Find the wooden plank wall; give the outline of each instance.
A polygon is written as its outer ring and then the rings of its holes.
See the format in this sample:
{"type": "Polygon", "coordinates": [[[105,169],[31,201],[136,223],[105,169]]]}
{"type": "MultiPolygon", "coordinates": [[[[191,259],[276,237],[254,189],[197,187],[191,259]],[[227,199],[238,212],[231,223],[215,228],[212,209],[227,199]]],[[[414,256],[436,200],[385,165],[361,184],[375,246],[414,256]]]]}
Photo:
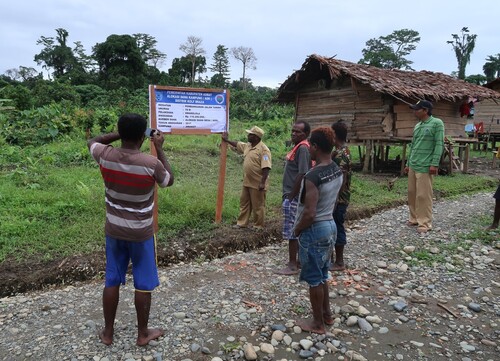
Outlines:
{"type": "Polygon", "coordinates": [[[329,89],[322,89],[312,86],[302,88],[298,96],[296,107],[296,121],[306,121],[314,128],[321,126],[330,126],[333,122],[343,119],[347,123],[349,130],[349,139],[354,140],[377,139],[386,139],[392,136],[393,119],[389,112],[390,107],[384,103],[383,96],[367,86],[356,84],[353,85],[349,82],[341,87],[337,85],[329,89]]]}
{"type": "MultiPolygon", "coordinates": [[[[445,128],[445,135],[453,137],[465,137],[466,135],[464,129],[468,119],[460,117],[458,102],[441,101],[439,102],[434,102],[433,115],[443,121],[445,128]]],[[[413,133],[413,129],[418,121],[415,116],[413,110],[406,104],[400,101],[397,101],[393,108],[396,120],[395,125],[395,133],[397,137],[411,137],[413,133]]]]}
{"type": "MultiPolygon", "coordinates": [[[[414,127],[417,121],[413,111],[407,104],[390,96],[385,96],[375,91],[370,87],[354,81],[344,79],[333,84],[328,90],[314,82],[302,87],[299,92],[296,103],[296,121],[306,121],[314,128],[322,126],[330,126],[333,122],[343,119],[349,127],[349,139],[353,141],[374,140],[383,140],[395,137],[403,138],[412,136],[414,127]]],[[[445,135],[453,137],[466,137],[465,126],[468,120],[464,117],[460,117],[459,108],[460,102],[443,101],[434,102],[433,115],[443,120],[445,127],[445,135]]]]}
{"type": "Polygon", "coordinates": [[[479,102],[475,104],[474,108],[475,108],[474,123],[483,122],[485,132],[496,133],[500,133],[500,99],[497,104],[495,101],[488,99],[479,102]]]}

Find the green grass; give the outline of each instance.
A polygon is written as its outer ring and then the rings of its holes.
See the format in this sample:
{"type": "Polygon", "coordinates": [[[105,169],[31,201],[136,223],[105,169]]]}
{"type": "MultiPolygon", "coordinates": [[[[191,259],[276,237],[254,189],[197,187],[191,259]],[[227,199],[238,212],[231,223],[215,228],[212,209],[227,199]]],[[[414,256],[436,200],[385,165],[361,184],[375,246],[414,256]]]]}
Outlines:
{"type": "MultiPolygon", "coordinates": [[[[25,259],[31,257],[48,260],[63,256],[89,253],[103,249],[103,227],[105,215],[103,183],[97,166],[90,157],[82,134],[74,134],[54,143],[38,147],[28,147],[24,148],[2,144],[0,148],[0,262],[25,259]]],[[[160,246],[166,246],[179,235],[189,235],[202,241],[204,234],[217,226],[214,222],[219,168],[220,136],[175,136],[167,135],[164,147],[173,167],[176,178],[173,186],[159,191],[159,219],[160,231],[158,235],[160,246]]],[[[351,207],[378,208],[406,200],[406,177],[401,177],[396,180],[392,189],[388,188],[387,177],[369,177],[356,172],[353,178],[351,207]]],[[[289,139],[289,125],[281,123],[273,129],[285,129],[270,139],[264,137],[264,142],[271,148],[273,159],[273,168],[270,175],[270,187],[267,197],[268,218],[280,218],[281,192],[281,183],[286,150],[285,141],[289,139]]],[[[229,149],[227,159],[222,218],[224,224],[233,224],[238,215],[242,175],[242,157],[229,149]]],[[[458,174],[448,177],[436,177],[435,190],[443,197],[451,197],[466,193],[493,191],[497,182],[490,178],[458,174]]],[[[231,127],[230,140],[246,140],[245,132],[251,125],[244,123],[236,123],[231,127]]],[[[148,150],[150,145],[145,143],[144,150],[148,150]]],[[[268,125],[256,123],[266,129],[268,125]]],[[[477,234],[485,239],[487,235],[477,234]]]]}

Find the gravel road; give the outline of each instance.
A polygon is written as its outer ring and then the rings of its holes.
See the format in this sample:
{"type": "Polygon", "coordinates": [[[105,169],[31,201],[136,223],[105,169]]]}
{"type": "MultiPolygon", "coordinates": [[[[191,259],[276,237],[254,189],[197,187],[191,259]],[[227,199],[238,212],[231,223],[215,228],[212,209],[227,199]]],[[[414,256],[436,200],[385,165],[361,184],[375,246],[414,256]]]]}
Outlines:
{"type": "Polygon", "coordinates": [[[491,231],[493,242],[471,242],[465,235],[477,226],[478,219],[483,215],[491,219],[494,201],[490,193],[437,202],[434,206],[434,231],[420,236],[413,227],[406,227],[407,207],[398,207],[350,224],[346,252],[348,271],[333,273],[330,281],[331,303],[336,322],[325,336],[301,332],[293,320],[310,314],[307,286],[298,282],[297,276],[282,276],[272,273],[286,261],[287,246],[286,242],[246,253],[241,253],[208,262],[195,262],[177,265],[160,270],[161,285],[153,294],[150,327],[163,327],[166,335],[144,347],[135,346],[136,333],[132,281],[122,288],[113,344],[108,347],[100,343],[97,333],[103,324],[101,302],[102,280],[59,287],[0,299],[0,360],[91,360],[95,361],[128,360],[303,360],[498,360],[500,348],[500,276],[500,233],[491,231]]]}

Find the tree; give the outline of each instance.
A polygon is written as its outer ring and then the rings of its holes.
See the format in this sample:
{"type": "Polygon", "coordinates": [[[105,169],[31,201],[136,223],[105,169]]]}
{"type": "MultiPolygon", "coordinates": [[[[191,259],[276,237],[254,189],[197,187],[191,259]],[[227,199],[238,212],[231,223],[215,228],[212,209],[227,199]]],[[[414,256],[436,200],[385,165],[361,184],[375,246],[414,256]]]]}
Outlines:
{"type": "Polygon", "coordinates": [[[166,54],[159,51],[156,47],[157,41],[154,36],[147,34],[142,33],[138,33],[132,35],[135,39],[140,52],[143,59],[147,64],[154,67],[158,69],[158,66],[161,66],[167,58],[166,54]]]}
{"type": "Polygon", "coordinates": [[[37,41],[37,45],[42,45],[43,47],[42,51],[34,57],[35,62],[40,65],[45,69],[54,69],[52,74],[56,79],[61,77],[75,67],[77,62],[72,50],[66,43],[69,35],[68,31],[62,28],[59,28],[55,30],[57,34],[56,38],[43,36],[37,41]]]}
{"type": "Polygon", "coordinates": [[[103,87],[107,89],[115,89],[120,87],[124,87],[130,90],[134,90],[143,86],[146,72],[146,64],[142,57],[136,41],[131,35],[118,35],[114,34],[107,37],[105,42],[96,44],[93,48],[93,55],[97,62],[99,67],[99,76],[103,84],[103,87]]]}
{"type": "Polygon", "coordinates": [[[80,41],[75,41],[74,44],[73,52],[76,60],[80,67],[84,72],[89,73],[94,71],[97,65],[95,60],[90,56],[85,53],[85,50],[83,46],[80,41]]]}
{"type": "Polygon", "coordinates": [[[222,88],[226,87],[230,78],[229,75],[230,71],[229,60],[227,53],[228,49],[222,45],[218,45],[216,51],[213,56],[213,63],[209,69],[215,73],[212,77],[210,82],[212,86],[222,88]]]}
{"type": "Polygon", "coordinates": [[[495,55],[496,56],[491,55],[486,58],[486,62],[483,66],[483,70],[486,77],[487,82],[489,82],[499,77],[500,77],[500,53],[499,53],[495,55]]]}
{"type": "Polygon", "coordinates": [[[471,75],[466,77],[464,80],[467,82],[479,85],[483,85],[487,82],[487,78],[484,75],[480,74],[474,74],[476,75],[471,75]]]}
{"type": "Polygon", "coordinates": [[[256,65],[257,59],[254,53],[252,48],[240,46],[241,47],[235,47],[231,48],[231,53],[234,58],[242,62],[243,68],[243,73],[242,77],[243,87],[244,91],[246,88],[246,79],[245,77],[246,69],[251,69],[256,70],[256,65]]]}
{"type": "Polygon", "coordinates": [[[412,70],[411,65],[413,62],[405,58],[416,48],[416,44],[421,40],[418,32],[410,29],[402,29],[393,31],[391,34],[377,38],[372,38],[365,43],[366,47],[362,50],[363,58],[357,63],[369,65],[381,68],[392,69],[399,69],[412,70]]]}
{"type": "MultiPolygon", "coordinates": [[[[192,78],[192,61],[190,57],[186,56],[179,58],[174,58],[172,65],[168,72],[169,78],[172,85],[183,85],[187,83],[195,84],[192,78]]],[[[202,56],[198,56],[195,60],[196,66],[195,73],[202,73],[206,71],[206,65],[205,67],[206,59],[202,56]]]]}
{"type": "Polygon", "coordinates": [[[465,72],[467,64],[470,62],[470,57],[472,53],[475,46],[476,34],[469,34],[469,31],[467,27],[463,27],[461,30],[461,35],[456,34],[452,34],[453,39],[446,42],[452,45],[457,59],[458,65],[458,79],[465,79],[465,72]]]}
{"type": "Polygon", "coordinates": [[[185,53],[187,58],[191,61],[191,85],[195,84],[194,83],[196,70],[196,63],[198,59],[205,54],[205,50],[201,47],[202,43],[202,39],[194,36],[188,36],[186,43],[180,45],[179,49],[185,53]]]}
{"type": "Polygon", "coordinates": [[[40,79],[42,78],[42,74],[40,73],[35,69],[31,67],[18,66],[20,67],[17,69],[15,68],[9,69],[5,71],[5,75],[11,79],[18,82],[32,82],[36,80],[36,79],[40,79]]]}

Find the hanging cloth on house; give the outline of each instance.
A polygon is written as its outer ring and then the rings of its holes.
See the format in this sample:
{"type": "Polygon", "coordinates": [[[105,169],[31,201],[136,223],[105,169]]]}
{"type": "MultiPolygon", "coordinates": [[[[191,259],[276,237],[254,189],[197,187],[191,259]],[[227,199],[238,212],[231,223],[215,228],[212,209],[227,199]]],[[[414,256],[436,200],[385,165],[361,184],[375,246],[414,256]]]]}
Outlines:
{"type": "Polygon", "coordinates": [[[470,113],[470,103],[462,103],[460,107],[460,113],[461,117],[467,116],[468,117],[470,113]]]}

